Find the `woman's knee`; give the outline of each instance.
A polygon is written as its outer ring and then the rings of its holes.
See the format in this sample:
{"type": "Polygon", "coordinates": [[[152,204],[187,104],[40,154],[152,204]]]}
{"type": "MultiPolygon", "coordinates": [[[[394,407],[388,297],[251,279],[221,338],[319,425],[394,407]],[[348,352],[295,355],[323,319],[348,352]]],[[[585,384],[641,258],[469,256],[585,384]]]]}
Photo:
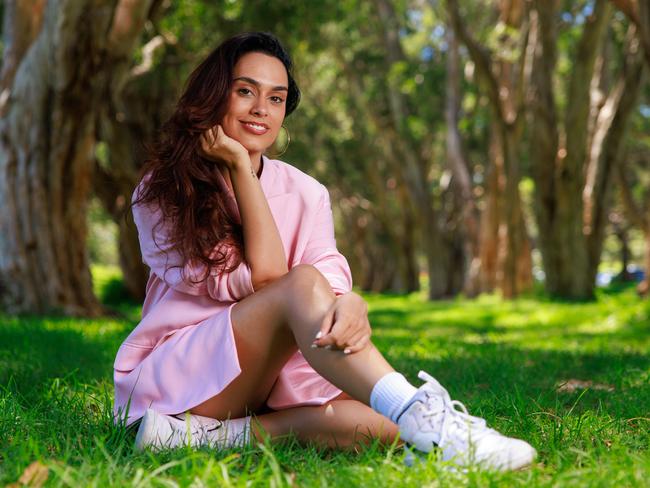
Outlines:
{"type": "Polygon", "coordinates": [[[291,268],[288,274],[288,284],[294,296],[299,295],[318,296],[318,297],[331,295],[331,298],[335,296],[328,281],[318,269],[312,265],[308,264],[300,264],[291,268]]]}

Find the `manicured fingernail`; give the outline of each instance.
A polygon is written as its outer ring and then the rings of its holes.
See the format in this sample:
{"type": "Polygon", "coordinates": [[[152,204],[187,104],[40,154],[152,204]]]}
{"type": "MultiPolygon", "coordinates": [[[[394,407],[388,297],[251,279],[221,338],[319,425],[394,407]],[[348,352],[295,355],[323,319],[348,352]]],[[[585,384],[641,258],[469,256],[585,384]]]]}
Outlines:
{"type": "Polygon", "coordinates": [[[350,349],[346,349],[342,352],[344,352],[344,354],[350,354],[351,350],[350,352],[350,349]]]}
{"type": "Polygon", "coordinates": [[[324,348],[328,350],[331,350],[332,349],[332,345],[326,345],[324,348]]]}
{"type": "Polygon", "coordinates": [[[316,336],[316,339],[320,339],[321,338],[323,334],[322,335],[322,331],[319,331],[316,336]]]}

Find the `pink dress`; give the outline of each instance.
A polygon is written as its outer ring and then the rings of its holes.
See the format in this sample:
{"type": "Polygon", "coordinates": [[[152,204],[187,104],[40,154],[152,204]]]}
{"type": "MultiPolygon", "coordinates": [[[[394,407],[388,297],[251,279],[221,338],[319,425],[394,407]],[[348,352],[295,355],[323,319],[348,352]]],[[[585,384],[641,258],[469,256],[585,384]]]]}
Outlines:
{"type": "MultiPolygon", "coordinates": [[[[136,205],[132,210],[138,231],[143,261],[151,270],[147,286],[141,321],[119,347],[114,364],[115,415],[130,424],[143,416],[148,407],[165,414],[173,414],[185,411],[218,394],[241,372],[236,349],[230,316],[232,305],[254,292],[249,265],[244,261],[233,272],[219,275],[213,272],[202,282],[194,284],[181,280],[181,269],[173,266],[181,261],[177,254],[163,251],[169,247],[164,229],[156,225],[160,218],[160,210],[136,205]]],[[[352,286],[351,273],[346,259],[336,248],[331,207],[328,190],[315,179],[287,163],[264,156],[260,182],[283,242],[289,269],[298,264],[312,264],[326,277],[337,296],[350,291],[352,286]]],[[[267,405],[275,410],[304,405],[321,405],[342,392],[314,371],[298,350],[284,366],[267,400],[267,405]]],[[[222,178],[220,183],[229,196],[230,211],[241,221],[234,195],[222,178]]],[[[185,267],[186,276],[198,276],[198,270],[185,267]]]]}

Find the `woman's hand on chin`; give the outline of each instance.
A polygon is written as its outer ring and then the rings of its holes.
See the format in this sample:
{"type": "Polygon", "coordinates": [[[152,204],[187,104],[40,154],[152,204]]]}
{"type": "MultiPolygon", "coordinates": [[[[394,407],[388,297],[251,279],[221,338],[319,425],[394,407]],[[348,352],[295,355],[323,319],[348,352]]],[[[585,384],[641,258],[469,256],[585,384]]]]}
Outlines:
{"type": "Polygon", "coordinates": [[[247,164],[250,168],[251,163],[248,152],[244,146],[236,140],[226,135],[219,123],[203,133],[200,138],[200,151],[201,155],[216,162],[224,165],[230,170],[241,170],[247,164]]]}

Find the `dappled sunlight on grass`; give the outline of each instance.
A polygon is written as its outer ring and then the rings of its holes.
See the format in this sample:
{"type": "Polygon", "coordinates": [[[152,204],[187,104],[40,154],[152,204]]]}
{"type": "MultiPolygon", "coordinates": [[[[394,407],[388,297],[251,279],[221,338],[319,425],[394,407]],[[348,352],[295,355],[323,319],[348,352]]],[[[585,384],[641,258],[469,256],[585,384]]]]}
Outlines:
{"type": "Polygon", "coordinates": [[[418,340],[439,338],[439,347],[452,346],[452,342],[508,344],[522,349],[571,350],[581,349],[595,351],[602,347],[629,352],[650,350],[650,330],[647,303],[638,299],[631,288],[617,295],[600,295],[598,302],[577,304],[546,302],[529,298],[524,298],[510,302],[502,300],[495,296],[482,296],[475,300],[453,301],[430,303],[424,301],[416,294],[406,297],[367,296],[375,340],[401,337],[417,337],[418,340]]]}
{"type": "Polygon", "coordinates": [[[431,373],[474,413],[504,433],[526,439],[538,449],[541,458],[534,468],[520,473],[453,472],[435,460],[407,469],[402,462],[402,452],[372,445],[355,454],[299,446],[293,437],[283,444],[217,452],[180,450],[156,455],[133,451],[133,433],[112,425],[112,364],[117,347],[139,321],[141,305],[119,300],[124,292],[117,269],[94,267],[96,292],[117,314],[97,319],[73,319],[62,317],[0,317],[0,436],[0,459],[13,461],[0,465],[0,482],[12,483],[36,459],[49,468],[53,484],[110,486],[192,484],[199,478],[208,484],[299,486],[421,486],[436,482],[443,486],[474,485],[591,486],[609,478],[618,486],[633,485],[650,473],[650,418],[650,305],[637,297],[632,289],[602,292],[593,303],[566,303],[528,296],[509,302],[492,295],[428,303],[421,292],[406,296],[366,294],[375,343],[397,369],[418,385],[417,373],[420,368],[431,373]]]}

